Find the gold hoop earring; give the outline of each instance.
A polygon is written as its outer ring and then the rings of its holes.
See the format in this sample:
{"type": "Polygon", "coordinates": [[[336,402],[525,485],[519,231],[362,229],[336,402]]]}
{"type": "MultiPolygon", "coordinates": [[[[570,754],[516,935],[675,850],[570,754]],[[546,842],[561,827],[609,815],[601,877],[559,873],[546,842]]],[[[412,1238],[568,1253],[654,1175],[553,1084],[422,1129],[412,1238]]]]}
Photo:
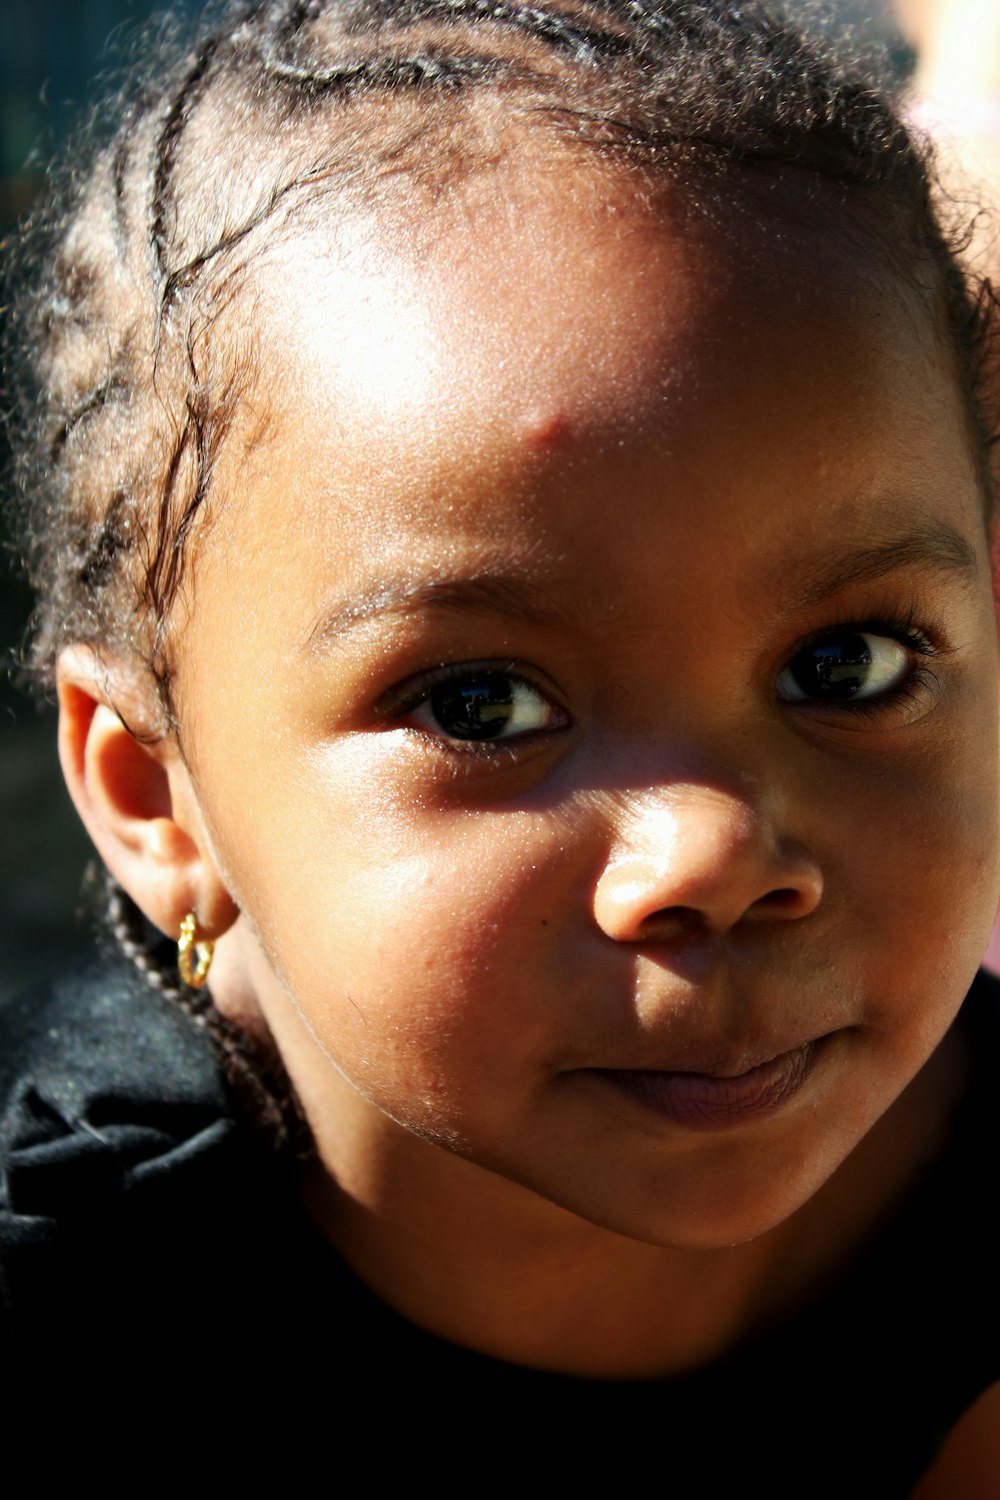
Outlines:
{"type": "Polygon", "coordinates": [[[194,912],[189,912],[181,923],[177,947],[178,951],[178,969],[182,980],[189,988],[200,989],[205,985],[214,953],[214,942],[209,940],[197,941],[197,920],[194,912]]]}

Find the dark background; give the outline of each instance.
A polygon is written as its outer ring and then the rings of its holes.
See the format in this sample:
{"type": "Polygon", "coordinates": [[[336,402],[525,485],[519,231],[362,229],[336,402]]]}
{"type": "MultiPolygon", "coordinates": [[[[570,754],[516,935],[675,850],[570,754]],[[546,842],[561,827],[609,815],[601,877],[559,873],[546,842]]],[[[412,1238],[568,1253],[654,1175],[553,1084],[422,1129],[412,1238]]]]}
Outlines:
{"type": "MultiPolygon", "coordinates": [[[[32,980],[55,972],[89,940],[88,923],[78,915],[81,882],[90,849],[61,782],[56,752],[54,710],[28,698],[14,685],[11,664],[30,612],[30,598],[15,569],[9,516],[4,511],[0,564],[0,875],[0,1001],[32,980]]],[[[150,0],[0,0],[0,237],[6,238],[43,180],[46,163],[102,92],[95,79],[122,66],[124,49],[156,7],[150,0]]],[[[3,429],[0,425],[0,455],[6,468],[3,429]]],[[[0,383],[0,405],[6,406],[5,391],[0,383]]],[[[199,9],[198,0],[189,0],[188,9],[199,9]]]]}
{"type": "MultiPolygon", "coordinates": [[[[17,577],[9,528],[5,519],[0,564],[0,832],[0,1001],[32,980],[54,973],[89,942],[87,920],[79,914],[81,881],[90,849],[61,782],[55,747],[55,716],[51,706],[37,705],[14,687],[12,665],[31,608],[27,590],[17,577]]],[[[102,96],[98,76],[117,70],[139,27],[158,7],[146,0],[0,0],[0,238],[8,235],[43,180],[45,165],[92,103],[102,96]]],[[[885,8],[876,0],[840,0],[840,9],[854,16],[866,16],[885,8]]],[[[204,0],[181,0],[173,9],[198,12],[204,0]]],[[[0,460],[5,457],[0,423],[0,460]]],[[[0,384],[0,407],[6,404],[0,384]]]]}

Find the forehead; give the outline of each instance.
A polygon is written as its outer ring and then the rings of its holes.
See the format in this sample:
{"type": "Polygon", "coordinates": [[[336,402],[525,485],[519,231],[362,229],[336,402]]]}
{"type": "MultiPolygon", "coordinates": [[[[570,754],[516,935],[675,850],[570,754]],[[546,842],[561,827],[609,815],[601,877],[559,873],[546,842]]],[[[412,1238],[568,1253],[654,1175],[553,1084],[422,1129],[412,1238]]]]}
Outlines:
{"type": "Polygon", "coordinates": [[[978,525],[979,502],[969,422],[930,295],[890,274],[870,237],[841,212],[831,190],[811,185],[812,207],[803,215],[797,175],[748,185],[703,212],[680,190],[645,191],[619,173],[560,170],[508,166],[499,178],[480,175],[433,217],[351,214],[275,243],[256,277],[253,305],[268,436],[249,462],[261,485],[225,478],[235,459],[243,467],[239,436],[225,448],[217,490],[239,498],[226,523],[300,538],[303,557],[289,566],[346,574],[421,564],[444,567],[449,547],[486,554],[547,547],[555,557],[580,512],[582,479],[595,506],[622,507],[658,525],[666,501],[682,548],[707,529],[729,538],[752,519],[761,555],[777,570],[790,549],[821,546],[835,499],[839,525],[871,530],[874,515],[927,526],[944,506],[966,528],[978,525]]]}
{"type": "MultiPolygon", "coordinates": [[[[455,391],[479,390],[495,410],[530,393],[544,400],[550,389],[584,407],[599,384],[602,402],[617,394],[629,408],[647,391],[654,402],[666,384],[680,389],[687,363],[725,345],[729,362],[749,327],[755,344],[761,318],[771,316],[775,351],[805,320],[825,324],[828,338],[846,314],[889,298],[933,339],[933,301],[892,275],[861,218],[844,210],[835,189],[795,172],[694,187],[647,187],[617,170],[581,171],[580,157],[565,155],[540,166],[508,161],[493,174],[476,173],[449,201],[350,213],[275,242],[257,278],[253,302],[254,320],[263,317],[262,355],[285,380],[317,361],[339,378],[331,395],[350,422],[355,411],[398,413],[402,402],[415,410],[444,409],[455,391]]],[[[855,322],[852,358],[864,357],[855,322]]]]}

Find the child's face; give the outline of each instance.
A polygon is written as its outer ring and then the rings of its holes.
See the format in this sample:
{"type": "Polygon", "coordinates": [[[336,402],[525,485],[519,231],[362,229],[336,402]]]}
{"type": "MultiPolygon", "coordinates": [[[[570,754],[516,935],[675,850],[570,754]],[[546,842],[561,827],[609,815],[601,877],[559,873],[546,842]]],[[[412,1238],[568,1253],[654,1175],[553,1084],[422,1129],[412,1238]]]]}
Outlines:
{"type": "Polygon", "coordinates": [[[230,438],[215,490],[226,498],[202,544],[180,648],[178,699],[185,744],[218,860],[257,937],[242,935],[265,1009],[277,1015],[289,991],[314,1041],[285,1030],[292,1072],[321,1079],[330,1131],[384,1144],[447,1176],[461,1155],[600,1225],[663,1244],[720,1245],[763,1231],[804,1202],[925,1062],[953,1018],[987,939],[997,900],[997,675],[988,555],[966,424],[945,351],[917,297],[825,230],[741,228],[742,254],[576,171],[494,184],[433,244],[394,258],[359,232],[342,246],[301,241],[274,264],[256,305],[268,426],[254,448],[230,438]]]}

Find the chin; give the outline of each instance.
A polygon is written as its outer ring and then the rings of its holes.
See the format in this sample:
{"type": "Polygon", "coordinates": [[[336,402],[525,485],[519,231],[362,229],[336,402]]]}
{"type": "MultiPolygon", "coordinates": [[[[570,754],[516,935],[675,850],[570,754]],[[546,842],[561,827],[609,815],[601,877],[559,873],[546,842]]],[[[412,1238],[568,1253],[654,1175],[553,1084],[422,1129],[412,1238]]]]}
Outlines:
{"type": "Polygon", "coordinates": [[[777,1171],[764,1193],[758,1183],[710,1181],[705,1173],[700,1180],[658,1185],[655,1190],[637,1190],[623,1200],[620,1189],[602,1201],[573,1194],[558,1198],[542,1193],[555,1208],[567,1211],[577,1219],[618,1236],[660,1248],[687,1251],[716,1251],[758,1240],[791,1220],[815,1195],[827,1179],[827,1173],[811,1174],[795,1183],[777,1171]]]}

